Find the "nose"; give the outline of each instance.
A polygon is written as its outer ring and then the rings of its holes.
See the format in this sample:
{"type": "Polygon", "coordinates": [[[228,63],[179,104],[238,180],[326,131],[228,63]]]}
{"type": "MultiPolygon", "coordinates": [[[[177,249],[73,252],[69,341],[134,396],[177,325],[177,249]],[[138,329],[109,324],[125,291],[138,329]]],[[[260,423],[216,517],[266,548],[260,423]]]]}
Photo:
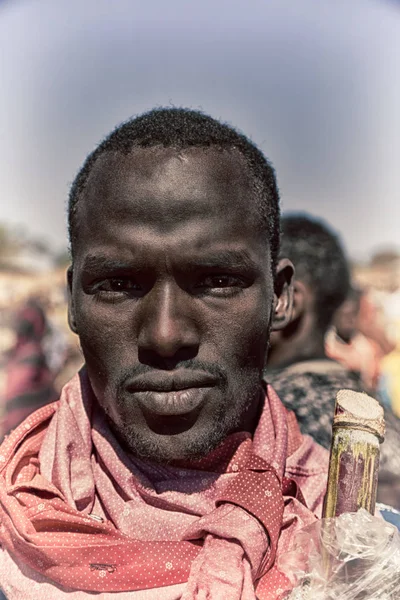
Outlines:
{"type": "Polygon", "coordinates": [[[147,363],[163,363],[165,367],[172,368],[177,362],[193,358],[197,355],[200,341],[198,328],[191,304],[194,300],[174,283],[167,282],[155,286],[142,301],[142,315],[138,340],[139,359],[147,363]]]}

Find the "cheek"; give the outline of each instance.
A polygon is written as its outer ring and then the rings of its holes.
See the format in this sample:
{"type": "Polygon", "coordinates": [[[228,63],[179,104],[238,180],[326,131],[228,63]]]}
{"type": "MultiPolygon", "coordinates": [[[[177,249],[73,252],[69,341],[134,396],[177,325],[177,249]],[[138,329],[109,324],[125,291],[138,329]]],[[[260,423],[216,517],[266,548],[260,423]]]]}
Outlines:
{"type": "Polygon", "coordinates": [[[126,345],[126,340],[127,334],[131,329],[124,315],[124,311],[119,311],[108,307],[97,302],[92,298],[84,297],[79,304],[80,308],[76,315],[76,323],[81,345],[86,359],[103,364],[114,361],[116,357],[120,355],[126,345]]]}
{"type": "Polygon", "coordinates": [[[222,360],[229,361],[232,367],[251,369],[263,367],[268,345],[271,315],[271,306],[272,300],[268,302],[268,295],[260,293],[243,299],[233,307],[228,307],[221,313],[208,320],[209,332],[213,333],[213,341],[222,360]]]}

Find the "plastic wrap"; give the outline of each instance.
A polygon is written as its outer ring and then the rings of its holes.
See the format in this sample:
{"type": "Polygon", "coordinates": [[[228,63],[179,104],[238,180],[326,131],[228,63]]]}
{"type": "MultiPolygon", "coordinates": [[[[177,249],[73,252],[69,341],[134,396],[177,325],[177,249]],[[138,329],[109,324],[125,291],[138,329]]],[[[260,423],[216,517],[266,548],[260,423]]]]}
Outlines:
{"type": "Polygon", "coordinates": [[[304,529],[296,536],[293,549],[279,558],[278,565],[279,570],[285,573],[295,587],[292,592],[282,596],[291,600],[400,600],[400,534],[396,527],[380,518],[373,516],[361,508],[357,513],[347,513],[335,518],[323,519],[304,529]]]}

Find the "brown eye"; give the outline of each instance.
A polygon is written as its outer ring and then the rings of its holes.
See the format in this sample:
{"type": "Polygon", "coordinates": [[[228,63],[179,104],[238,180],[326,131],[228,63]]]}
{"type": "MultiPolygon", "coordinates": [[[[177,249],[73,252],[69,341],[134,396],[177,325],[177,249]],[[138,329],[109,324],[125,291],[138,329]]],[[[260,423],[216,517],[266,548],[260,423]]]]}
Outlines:
{"type": "Polygon", "coordinates": [[[138,283],[131,279],[116,278],[112,278],[104,281],[97,286],[97,290],[101,292],[112,293],[126,293],[137,292],[141,291],[141,287],[138,283]]]}
{"type": "Polygon", "coordinates": [[[228,274],[223,274],[221,275],[218,274],[206,276],[197,283],[196,288],[197,291],[202,294],[225,297],[238,293],[247,286],[246,282],[240,277],[228,274]]]}
{"type": "Polygon", "coordinates": [[[217,288],[231,287],[232,286],[238,285],[238,278],[230,276],[214,276],[207,279],[209,280],[208,287],[217,288]]]}

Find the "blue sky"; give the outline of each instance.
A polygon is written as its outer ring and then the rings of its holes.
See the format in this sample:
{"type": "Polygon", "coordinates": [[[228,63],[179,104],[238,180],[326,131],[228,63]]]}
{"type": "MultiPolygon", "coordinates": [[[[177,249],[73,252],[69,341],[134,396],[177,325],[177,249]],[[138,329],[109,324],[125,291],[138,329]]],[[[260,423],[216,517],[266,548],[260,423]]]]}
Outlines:
{"type": "Polygon", "coordinates": [[[365,259],[375,248],[395,244],[400,247],[400,33],[400,4],[382,0],[160,0],[11,0],[0,3],[0,66],[2,85],[0,97],[0,141],[1,221],[24,224],[33,233],[60,248],[66,244],[65,209],[68,188],[86,154],[116,123],[154,106],[170,104],[200,108],[239,127],[259,145],[276,167],[284,210],[303,209],[326,218],[340,231],[352,256],[365,259]]]}

